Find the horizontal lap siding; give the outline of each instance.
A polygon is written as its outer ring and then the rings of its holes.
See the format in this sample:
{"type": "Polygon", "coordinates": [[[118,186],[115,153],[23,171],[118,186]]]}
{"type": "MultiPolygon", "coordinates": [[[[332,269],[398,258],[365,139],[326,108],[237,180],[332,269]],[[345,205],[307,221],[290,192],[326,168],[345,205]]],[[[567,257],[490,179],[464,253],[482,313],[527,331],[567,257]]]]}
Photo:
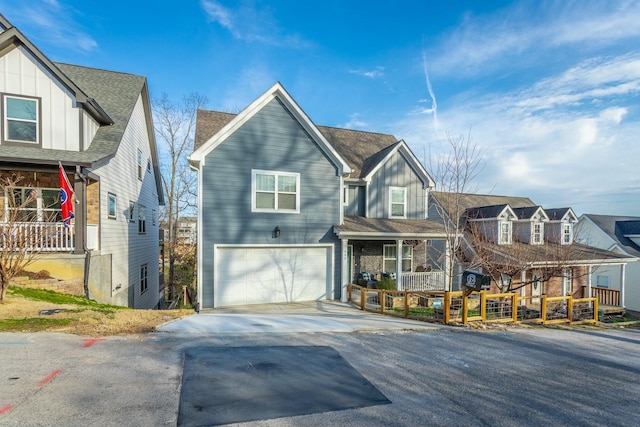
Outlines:
{"type": "Polygon", "coordinates": [[[389,218],[389,187],[407,187],[407,205],[406,210],[407,218],[416,219],[425,219],[425,211],[424,213],[426,192],[420,179],[410,166],[407,161],[401,153],[396,152],[373,176],[369,186],[369,199],[368,216],[374,218],[389,218]]]}
{"type": "MultiPolygon", "coordinates": [[[[202,246],[203,266],[202,277],[203,307],[213,307],[213,244],[293,244],[336,243],[336,252],[339,246],[332,230],[334,224],[338,224],[341,205],[340,179],[336,174],[336,168],[299,124],[278,100],[273,100],[211,152],[207,155],[202,172],[202,246]],[[300,173],[300,213],[251,213],[251,189],[252,169],[300,173]],[[275,226],[281,227],[281,235],[277,240],[271,236],[275,226]]],[[[334,264],[335,270],[339,272],[339,265],[334,264]]],[[[336,287],[340,283],[336,273],[336,287]]]]}

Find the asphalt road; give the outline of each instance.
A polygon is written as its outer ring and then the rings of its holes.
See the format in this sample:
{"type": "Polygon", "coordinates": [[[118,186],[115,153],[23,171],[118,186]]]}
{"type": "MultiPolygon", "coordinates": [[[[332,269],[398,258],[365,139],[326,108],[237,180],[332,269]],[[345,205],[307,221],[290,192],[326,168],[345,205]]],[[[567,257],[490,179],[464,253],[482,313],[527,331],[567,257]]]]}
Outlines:
{"type": "MultiPolygon", "coordinates": [[[[185,354],[192,350],[220,349],[272,347],[322,346],[337,354],[391,403],[271,419],[262,419],[238,425],[266,426],[511,426],[571,425],[580,426],[637,426],[640,418],[640,329],[605,330],[511,329],[499,331],[484,331],[445,328],[417,331],[392,331],[246,334],[236,335],[157,333],[132,337],[113,337],[102,340],[85,339],[73,335],[0,333],[0,426],[177,426],[179,416],[185,354]]],[[[251,401],[234,402],[237,414],[256,413],[251,401]]],[[[313,376],[309,375],[310,387],[318,398],[331,386],[314,387],[313,376]]],[[[211,365],[191,365],[193,375],[210,372],[211,365]]],[[[198,392],[209,393],[202,401],[216,402],[216,388],[198,392]]],[[[202,419],[196,422],[182,417],[181,425],[202,425],[202,419]]],[[[316,367],[319,372],[331,372],[330,363],[316,367]]],[[[244,381],[236,387],[252,387],[244,381]]]]}

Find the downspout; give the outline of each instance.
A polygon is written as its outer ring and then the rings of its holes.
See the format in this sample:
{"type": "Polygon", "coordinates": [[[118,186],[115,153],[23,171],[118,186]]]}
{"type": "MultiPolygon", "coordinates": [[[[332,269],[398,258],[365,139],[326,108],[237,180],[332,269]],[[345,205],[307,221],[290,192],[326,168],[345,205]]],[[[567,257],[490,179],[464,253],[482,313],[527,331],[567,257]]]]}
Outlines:
{"type": "Polygon", "coordinates": [[[75,224],[76,237],[75,246],[75,253],[78,254],[84,253],[83,285],[85,296],[91,299],[89,288],[89,277],[91,261],[91,251],[87,249],[86,242],[86,192],[87,182],[86,177],[82,172],[81,166],[76,166],[76,174],[79,182],[74,181],[74,191],[76,195],[76,203],[79,204],[79,209],[76,209],[75,224]]]}

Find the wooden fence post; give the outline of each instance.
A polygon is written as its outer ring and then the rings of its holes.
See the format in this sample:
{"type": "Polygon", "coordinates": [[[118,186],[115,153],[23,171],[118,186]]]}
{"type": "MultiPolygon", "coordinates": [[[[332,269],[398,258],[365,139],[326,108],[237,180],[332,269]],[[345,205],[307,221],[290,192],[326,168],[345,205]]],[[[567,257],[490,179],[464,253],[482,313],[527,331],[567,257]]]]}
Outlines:
{"type": "Polygon", "coordinates": [[[462,322],[463,324],[467,324],[468,320],[468,296],[465,292],[463,295],[462,308],[462,322]]]}
{"type": "Polygon", "coordinates": [[[409,314],[409,308],[410,298],[409,291],[404,291],[404,317],[407,318],[409,314]]]}
{"type": "Polygon", "coordinates": [[[547,298],[546,294],[543,294],[541,297],[541,316],[543,321],[543,325],[547,323],[547,303],[546,298],[547,298]]]}
{"type": "Polygon", "coordinates": [[[487,315],[486,310],[487,312],[486,301],[486,294],[487,294],[486,290],[482,290],[481,292],[480,290],[480,312],[483,324],[484,323],[486,323],[487,315]]]}
{"type": "Polygon", "coordinates": [[[451,303],[450,298],[451,298],[449,290],[445,292],[444,311],[444,324],[448,324],[450,320],[450,307],[451,303]]]}
{"type": "Polygon", "coordinates": [[[379,292],[380,307],[380,311],[383,315],[384,313],[386,301],[386,296],[387,292],[386,290],[382,290],[380,291],[379,292]]]}
{"type": "Polygon", "coordinates": [[[574,307],[573,296],[569,294],[568,311],[569,324],[572,325],[573,323],[573,305],[574,307]]]}
{"type": "Polygon", "coordinates": [[[366,288],[364,287],[360,287],[361,305],[361,310],[366,311],[365,309],[366,305],[366,288]]]}
{"type": "Polygon", "coordinates": [[[518,320],[518,315],[519,299],[517,294],[513,292],[512,297],[512,313],[513,323],[516,324],[518,320]]]}

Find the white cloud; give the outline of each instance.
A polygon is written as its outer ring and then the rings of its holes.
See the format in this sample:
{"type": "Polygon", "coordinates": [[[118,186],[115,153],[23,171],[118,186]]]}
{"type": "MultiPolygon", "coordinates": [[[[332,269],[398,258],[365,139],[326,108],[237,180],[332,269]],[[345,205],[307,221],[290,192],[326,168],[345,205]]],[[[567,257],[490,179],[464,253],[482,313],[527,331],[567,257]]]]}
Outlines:
{"type": "MultiPolygon", "coordinates": [[[[558,49],[590,50],[610,46],[630,38],[640,36],[640,2],[616,2],[614,8],[610,2],[579,0],[581,1],[567,1],[553,2],[518,2],[506,8],[489,15],[474,16],[468,15],[431,54],[433,70],[441,75],[452,74],[462,78],[488,74],[505,66],[509,68],[525,68],[550,59],[558,49]]],[[[563,50],[562,55],[573,55],[572,51],[563,50]]]]}
{"type": "Polygon", "coordinates": [[[254,2],[242,2],[238,5],[234,2],[234,8],[224,6],[221,1],[209,0],[201,0],[200,4],[210,21],[215,22],[230,32],[235,39],[247,42],[255,42],[273,46],[299,49],[308,47],[312,44],[297,34],[290,34],[285,31],[275,17],[272,8],[268,7],[258,8],[254,2]]]}
{"type": "MultiPolygon", "coordinates": [[[[487,165],[479,179],[478,191],[529,197],[547,207],[572,206],[580,212],[634,214],[640,210],[640,190],[636,159],[640,158],[640,145],[636,142],[640,131],[639,119],[631,114],[640,96],[640,56],[634,55],[586,60],[575,66],[525,86],[501,92],[480,93],[475,91],[458,95],[454,102],[448,99],[445,107],[440,103],[438,111],[440,124],[443,130],[456,134],[465,134],[470,130],[472,140],[480,146],[487,165]],[[612,195],[607,199],[609,193],[624,194],[627,198],[612,195]]],[[[416,153],[421,154],[428,148],[434,157],[449,149],[442,136],[435,132],[429,120],[412,112],[404,120],[391,125],[391,131],[405,139],[416,153]]]]}
{"type": "Polygon", "coordinates": [[[7,17],[13,25],[20,28],[23,33],[40,34],[46,34],[46,38],[35,36],[35,43],[45,42],[75,51],[92,52],[98,48],[98,43],[75,20],[75,12],[72,8],[64,6],[56,0],[33,0],[35,1],[15,3],[7,5],[1,4],[7,17]]]}
{"type": "Polygon", "coordinates": [[[338,126],[340,127],[348,129],[365,129],[369,127],[369,123],[365,122],[367,121],[362,120],[361,115],[357,113],[355,113],[350,116],[350,120],[347,122],[338,126]]]}
{"type": "Polygon", "coordinates": [[[376,79],[384,76],[384,72],[385,68],[386,67],[378,66],[371,70],[348,70],[349,73],[366,77],[372,79],[376,79]]]}

